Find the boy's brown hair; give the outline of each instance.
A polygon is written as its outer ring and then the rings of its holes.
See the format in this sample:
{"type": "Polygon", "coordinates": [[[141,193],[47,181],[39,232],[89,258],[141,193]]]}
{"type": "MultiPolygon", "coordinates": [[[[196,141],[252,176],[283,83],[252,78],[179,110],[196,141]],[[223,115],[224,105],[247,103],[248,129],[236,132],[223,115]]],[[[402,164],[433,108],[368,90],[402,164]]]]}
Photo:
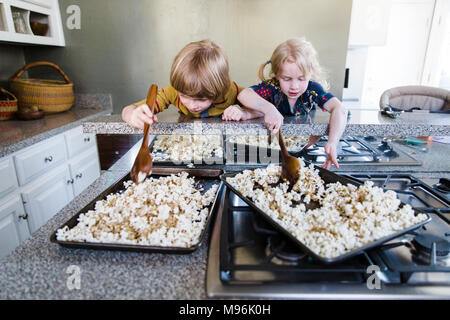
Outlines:
{"type": "Polygon", "coordinates": [[[170,77],[170,83],[177,91],[188,96],[199,98],[206,98],[214,101],[220,98],[224,97],[230,86],[229,67],[227,58],[221,47],[209,40],[203,40],[196,42],[192,42],[187,45],[178,53],[173,62],[170,77]]]}

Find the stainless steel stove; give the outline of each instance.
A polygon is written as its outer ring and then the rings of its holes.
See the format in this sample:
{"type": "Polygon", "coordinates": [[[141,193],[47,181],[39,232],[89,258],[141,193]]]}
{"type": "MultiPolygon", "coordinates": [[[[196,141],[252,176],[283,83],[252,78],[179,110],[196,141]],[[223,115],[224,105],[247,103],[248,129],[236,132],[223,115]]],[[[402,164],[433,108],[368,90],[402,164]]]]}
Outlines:
{"type": "MultiPolygon", "coordinates": [[[[450,299],[450,193],[446,193],[445,189],[437,189],[410,175],[398,174],[375,174],[348,173],[344,175],[361,182],[369,179],[377,185],[386,189],[395,190],[403,202],[430,214],[432,221],[421,228],[360,255],[336,264],[326,265],[314,261],[286,238],[277,232],[231,191],[224,189],[210,244],[207,273],[207,292],[209,297],[281,298],[294,299],[450,299]]],[[[439,186],[438,179],[428,180],[429,184],[439,186]]]]}
{"type": "MultiPolygon", "coordinates": [[[[390,140],[371,136],[362,137],[354,136],[348,136],[340,140],[337,151],[337,156],[339,165],[380,165],[401,166],[406,165],[419,166],[422,164],[400,149],[390,140]]],[[[257,165],[265,165],[270,162],[279,163],[280,156],[272,157],[272,150],[267,151],[254,147],[239,148],[237,145],[227,142],[226,147],[226,164],[232,164],[230,163],[257,165]]],[[[324,146],[327,141],[327,137],[322,137],[319,141],[308,149],[305,154],[300,155],[305,159],[317,165],[324,163],[327,157],[324,151],[324,146]]],[[[295,156],[299,156],[294,153],[290,153],[295,156]]]]}

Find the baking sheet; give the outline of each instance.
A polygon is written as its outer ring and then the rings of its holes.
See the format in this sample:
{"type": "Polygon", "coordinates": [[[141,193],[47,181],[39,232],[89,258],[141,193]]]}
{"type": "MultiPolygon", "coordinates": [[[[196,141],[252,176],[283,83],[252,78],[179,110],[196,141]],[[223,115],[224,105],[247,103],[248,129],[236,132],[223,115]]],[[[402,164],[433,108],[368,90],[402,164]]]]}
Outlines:
{"type": "MultiPolygon", "coordinates": [[[[153,163],[159,165],[170,166],[172,167],[181,166],[185,167],[187,165],[192,164],[193,166],[198,165],[207,165],[220,164],[224,164],[225,150],[224,136],[222,134],[220,141],[222,149],[222,156],[217,156],[215,155],[211,157],[200,160],[193,160],[195,159],[187,160],[174,160],[169,158],[170,156],[169,154],[163,151],[158,151],[154,150],[154,145],[158,137],[158,134],[152,141],[149,146],[150,152],[153,158],[153,163]],[[167,157],[167,159],[160,159],[160,157],[167,157]]],[[[182,135],[185,136],[195,136],[193,135],[182,135]]],[[[159,135],[162,136],[168,136],[166,135],[159,135]]]]}
{"type": "MultiPolygon", "coordinates": [[[[416,215],[420,213],[424,214],[428,217],[426,220],[420,223],[403,230],[379,239],[362,247],[354,249],[351,251],[335,257],[331,258],[324,257],[319,255],[313,251],[288,231],[284,227],[274,220],[266,213],[258,207],[255,204],[252,200],[243,195],[225,180],[230,177],[234,177],[241,172],[234,172],[226,173],[220,176],[221,179],[224,184],[259,214],[267,220],[272,226],[290,239],[296,244],[305,252],[318,261],[325,263],[335,263],[353,257],[382,244],[420,227],[431,221],[431,217],[427,213],[421,212],[413,208],[416,215]]],[[[326,184],[339,182],[344,185],[351,184],[358,186],[362,184],[360,183],[338,175],[330,171],[324,169],[320,167],[314,166],[315,169],[319,170],[319,174],[326,184]]],[[[305,164],[309,167],[310,163],[305,160],[305,164]]]]}
{"type": "Polygon", "coordinates": [[[57,230],[67,226],[71,229],[78,224],[78,218],[80,214],[85,213],[90,210],[94,210],[96,202],[100,200],[106,199],[107,195],[125,190],[123,182],[130,180],[130,172],[123,176],[110,187],[93,200],[54,232],[51,236],[50,241],[54,243],[58,243],[62,246],[72,248],[87,249],[110,250],[133,251],[149,253],[155,252],[166,253],[173,253],[184,254],[191,253],[198,249],[202,243],[204,239],[211,220],[211,218],[216,209],[218,196],[223,188],[219,178],[223,172],[222,170],[200,169],[164,168],[165,167],[157,168],[153,167],[152,173],[151,177],[161,177],[182,172],[187,172],[191,177],[195,177],[195,181],[204,188],[203,193],[210,189],[213,184],[220,184],[213,202],[208,206],[209,211],[205,226],[202,232],[198,243],[188,248],[182,247],[168,247],[150,246],[130,244],[102,243],[83,242],[71,241],[63,241],[57,240],[56,235],[57,230]]]}
{"type": "MultiPolygon", "coordinates": [[[[226,158],[228,162],[239,164],[245,164],[249,163],[254,164],[262,164],[264,165],[281,161],[281,150],[276,148],[247,143],[244,144],[232,141],[235,136],[226,136],[224,143],[226,147],[227,154],[226,158]]],[[[300,156],[307,150],[303,149],[307,142],[306,143],[296,148],[286,148],[291,155],[300,156]]],[[[268,136],[255,136],[261,139],[268,139],[268,136]]],[[[272,140],[278,140],[277,136],[272,136],[272,140]]]]}

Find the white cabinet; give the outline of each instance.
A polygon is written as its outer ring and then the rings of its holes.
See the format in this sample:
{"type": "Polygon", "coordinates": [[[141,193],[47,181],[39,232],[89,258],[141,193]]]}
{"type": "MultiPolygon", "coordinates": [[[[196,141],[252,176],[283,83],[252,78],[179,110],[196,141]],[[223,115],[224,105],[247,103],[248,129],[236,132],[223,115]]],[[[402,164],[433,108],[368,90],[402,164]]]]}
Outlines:
{"type": "Polygon", "coordinates": [[[28,238],[29,234],[27,223],[27,217],[23,207],[22,202],[18,193],[14,193],[8,197],[3,198],[0,204],[0,259],[11,252],[15,247],[28,238]]]}
{"type": "Polygon", "coordinates": [[[55,138],[52,138],[39,143],[16,155],[14,157],[19,183],[20,185],[24,185],[46,172],[56,167],[66,161],[66,148],[64,138],[61,134],[55,138]]]}
{"type": "Polygon", "coordinates": [[[388,31],[390,16],[390,12],[392,4],[392,0],[353,0],[350,29],[349,38],[349,46],[380,46],[385,45],[388,31]]]}
{"type": "Polygon", "coordinates": [[[86,188],[91,184],[98,178],[100,174],[100,170],[98,157],[98,153],[96,148],[91,148],[86,152],[81,155],[69,163],[70,170],[73,181],[73,187],[74,195],[76,196],[82,192],[86,188]]]}
{"type": "Polygon", "coordinates": [[[29,44],[35,44],[59,46],[65,46],[64,36],[58,0],[0,0],[0,41],[29,44]]]}
{"type": "Polygon", "coordinates": [[[81,125],[71,130],[55,136],[0,159],[0,258],[8,253],[44,224],[91,184],[100,176],[100,166],[96,142],[96,136],[92,134],[83,134],[81,125]]]}
{"type": "Polygon", "coordinates": [[[15,171],[13,162],[12,157],[8,157],[0,161],[0,198],[5,196],[17,188],[18,184],[15,171]]]}
{"type": "Polygon", "coordinates": [[[96,139],[95,134],[91,134],[83,133],[82,127],[78,127],[66,132],[65,136],[67,144],[68,154],[69,158],[72,158],[78,155],[83,151],[91,148],[96,145],[96,139]]]}
{"type": "Polygon", "coordinates": [[[43,178],[25,187],[22,191],[22,198],[25,205],[25,209],[28,214],[28,223],[32,234],[50,219],[73,199],[73,193],[70,173],[67,166],[61,166],[48,174],[43,178]]]}

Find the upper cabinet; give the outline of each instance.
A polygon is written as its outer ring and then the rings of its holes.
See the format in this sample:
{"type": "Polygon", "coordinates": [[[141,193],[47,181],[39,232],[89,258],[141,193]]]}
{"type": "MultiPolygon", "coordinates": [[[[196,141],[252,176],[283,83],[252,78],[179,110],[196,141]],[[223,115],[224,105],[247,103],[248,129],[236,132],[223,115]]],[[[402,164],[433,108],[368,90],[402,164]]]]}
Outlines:
{"type": "Polygon", "coordinates": [[[350,29],[349,40],[349,46],[382,46],[386,44],[388,27],[390,18],[390,11],[392,4],[392,0],[353,0],[350,29]]]}
{"type": "Polygon", "coordinates": [[[28,44],[48,45],[57,46],[65,46],[64,36],[58,0],[0,0],[0,41],[28,44]]]}

